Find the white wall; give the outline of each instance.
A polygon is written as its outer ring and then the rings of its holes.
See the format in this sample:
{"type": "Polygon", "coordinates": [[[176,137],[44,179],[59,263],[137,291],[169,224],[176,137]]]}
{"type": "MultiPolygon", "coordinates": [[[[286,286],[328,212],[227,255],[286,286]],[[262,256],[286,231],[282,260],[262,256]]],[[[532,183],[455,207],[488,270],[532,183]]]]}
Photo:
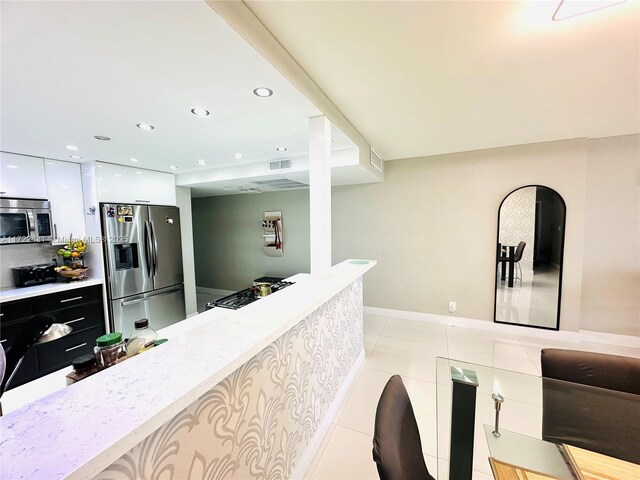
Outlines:
{"type": "Polygon", "coordinates": [[[378,259],[378,265],[365,278],[365,305],[448,315],[448,301],[457,301],[456,316],[488,321],[493,320],[498,207],[503,198],[517,187],[534,184],[547,186],[562,194],[567,206],[561,329],[575,330],[579,328],[583,259],[586,139],[511,147],[387,162],[385,183],[335,188],[333,192],[333,263],[352,257],[378,259]]]}
{"type": "Polygon", "coordinates": [[[186,187],[176,187],[176,204],[180,209],[181,235],[183,263],[185,303],[187,317],[198,313],[197,306],[194,253],[193,230],[191,200],[191,195],[190,188],[186,187]]]}
{"type": "Polygon", "coordinates": [[[581,323],[583,329],[623,334],[640,334],[640,201],[640,135],[625,136],[590,140],[587,159],[587,188],[586,209],[584,258],[581,323]]]}
{"type": "MultiPolygon", "coordinates": [[[[499,202],[517,187],[533,184],[551,187],[564,198],[567,208],[561,319],[562,330],[582,329],[640,336],[640,242],[639,135],[590,140],[578,139],[387,162],[385,183],[336,187],[332,191],[333,264],[351,257],[378,259],[378,265],[365,276],[365,305],[446,315],[449,300],[457,301],[458,309],[454,315],[485,321],[493,321],[496,241],[499,202]]],[[[194,199],[194,213],[198,286],[237,290],[259,274],[275,272],[277,265],[264,262],[282,260],[290,271],[308,271],[308,191],[194,199]],[[295,246],[305,247],[292,258],[287,245],[283,259],[268,259],[258,251],[260,228],[255,224],[263,210],[283,209],[287,234],[296,236],[295,246]]]]}

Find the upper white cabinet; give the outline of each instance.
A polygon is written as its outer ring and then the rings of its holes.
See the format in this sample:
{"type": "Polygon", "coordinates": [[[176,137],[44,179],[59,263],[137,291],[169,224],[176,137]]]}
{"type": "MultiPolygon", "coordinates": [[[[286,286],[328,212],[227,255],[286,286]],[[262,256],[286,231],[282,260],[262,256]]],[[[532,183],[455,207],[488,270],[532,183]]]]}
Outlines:
{"type": "Polygon", "coordinates": [[[47,199],[47,187],[45,177],[44,160],[40,158],[1,152],[0,153],[0,197],[21,198],[47,199]]]}
{"type": "Polygon", "coordinates": [[[176,205],[176,198],[175,177],[171,174],[99,162],[96,162],[96,172],[99,202],[148,204],[163,205],[176,205]]]}
{"type": "Polygon", "coordinates": [[[81,168],[79,164],[45,159],[45,167],[48,197],[51,204],[51,212],[55,241],[64,241],[71,236],[75,238],[82,238],[86,234],[84,209],[83,204],[83,192],[81,178],[81,168]]]}

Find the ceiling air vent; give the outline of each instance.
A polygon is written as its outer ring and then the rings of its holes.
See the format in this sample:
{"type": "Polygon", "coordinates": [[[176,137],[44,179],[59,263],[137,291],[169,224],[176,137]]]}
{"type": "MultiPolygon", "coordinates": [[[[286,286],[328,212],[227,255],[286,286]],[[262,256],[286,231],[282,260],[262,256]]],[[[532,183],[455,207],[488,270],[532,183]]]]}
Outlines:
{"type": "Polygon", "coordinates": [[[375,167],[377,169],[382,172],[383,170],[383,160],[371,147],[370,152],[370,161],[371,165],[375,167]]]}
{"type": "Polygon", "coordinates": [[[299,182],[284,178],[285,179],[278,179],[258,181],[253,182],[260,187],[262,191],[279,190],[286,190],[302,188],[307,188],[308,186],[306,183],[299,182]]]}
{"type": "Polygon", "coordinates": [[[274,171],[293,168],[292,167],[292,162],[289,158],[285,160],[279,160],[270,162],[268,170],[270,171],[274,171]]]}

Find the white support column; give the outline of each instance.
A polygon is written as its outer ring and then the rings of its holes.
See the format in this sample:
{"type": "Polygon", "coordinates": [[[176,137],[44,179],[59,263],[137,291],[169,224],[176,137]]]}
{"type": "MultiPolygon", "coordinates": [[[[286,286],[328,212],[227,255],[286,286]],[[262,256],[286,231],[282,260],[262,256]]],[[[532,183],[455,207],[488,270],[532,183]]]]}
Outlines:
{"type": "Polygon", "coordinates": [[[331,122],[324,116],[310,118],[309,125],[309,172],[310,188],[309,192],[310,202],[310,258],[311,274],[321,276],[327,274],[331,266],[331,147],[331,122]]]}

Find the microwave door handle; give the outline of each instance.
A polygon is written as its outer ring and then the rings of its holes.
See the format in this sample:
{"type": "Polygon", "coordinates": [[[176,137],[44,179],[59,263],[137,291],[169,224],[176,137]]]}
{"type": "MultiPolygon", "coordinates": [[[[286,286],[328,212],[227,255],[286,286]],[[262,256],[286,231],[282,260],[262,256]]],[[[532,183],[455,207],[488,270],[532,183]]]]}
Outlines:
{"type": "Polygon", "coordinates": [[[157,238],[155,232],[154,223],[153,221],[149,221],[149,222],[151,226],[151,233],[153,244],[153,277],[157,276],[158,268],[158,247],[157,238]]]}
{"type": "Polygon", "coordinates": [[[149,221],[145,221],[144,232],[145,242],[144,240],[145,258],[147,266],[147,273],[149,277],[153,277],[152,270],[152,260],[151,247],[150,234],[149,221]]]}

